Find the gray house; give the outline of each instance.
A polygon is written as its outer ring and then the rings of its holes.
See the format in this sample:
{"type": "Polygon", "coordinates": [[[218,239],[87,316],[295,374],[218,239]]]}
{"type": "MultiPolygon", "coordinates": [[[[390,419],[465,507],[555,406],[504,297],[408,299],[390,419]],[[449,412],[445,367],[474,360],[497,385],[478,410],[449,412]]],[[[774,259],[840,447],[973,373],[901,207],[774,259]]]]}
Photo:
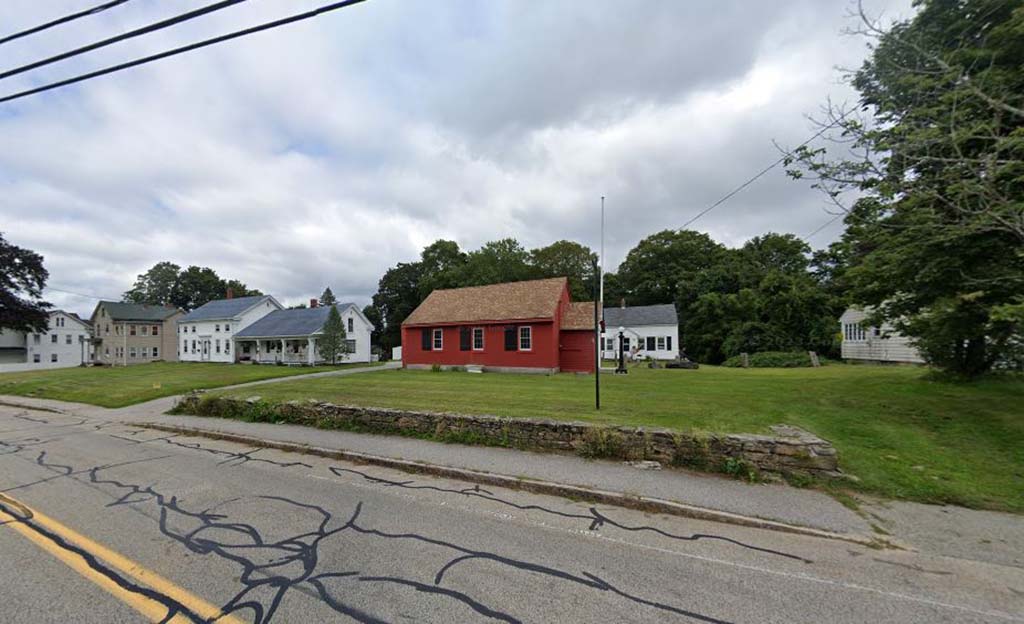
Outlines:
{"type": "Polygon", "coordinates": [[[676,358],[680,349],[678,326],[678,317],[674,304],[662,304],[660,305],[607,307],[603,310],[605,326],[605,332],[602,337],[602,359],[613,359],[617,357],[619,328],[622,327],[626,352],[629,357],[642,358],[646,357],[659,360],[671,360],[676,358]]]}

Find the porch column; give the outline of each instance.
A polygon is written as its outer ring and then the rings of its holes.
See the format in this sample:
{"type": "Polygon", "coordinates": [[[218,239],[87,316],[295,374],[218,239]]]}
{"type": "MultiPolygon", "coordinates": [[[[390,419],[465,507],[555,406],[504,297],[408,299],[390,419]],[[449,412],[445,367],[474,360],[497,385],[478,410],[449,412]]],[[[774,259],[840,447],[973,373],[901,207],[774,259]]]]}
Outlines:
{"type": "Polygon", "coordinates": [[[313,337],[309,337],[307,340],[307,348],[308,364],[314,365],[316,360],[315,345],[315,341],[313,337]]]}
{"type": "Polygon", "coordinates": [[[282,339],[280,341],[280,361],[287,361],[286,340],[282,339]]]}
{"type": "Polygon", "coordinates": [[[258,364],[261,360],[260,353],[261,352],[260,347],[260,342],[262,342],[259,339],[255,340],[255,360],[258,364]]]}

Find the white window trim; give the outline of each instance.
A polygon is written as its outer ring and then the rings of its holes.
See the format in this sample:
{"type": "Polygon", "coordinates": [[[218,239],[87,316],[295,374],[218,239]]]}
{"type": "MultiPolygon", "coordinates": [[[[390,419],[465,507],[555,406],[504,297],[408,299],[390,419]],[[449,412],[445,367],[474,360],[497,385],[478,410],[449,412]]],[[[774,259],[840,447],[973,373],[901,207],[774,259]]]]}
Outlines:
{"type": "Polygon", "coordinates": [[[532,351],[532,326],[520,326],[519,329],[519,341],[518,345],[520,351],[532,351]],[[528,347],[523,347],[524,337],[524,330],[526,333],[526,338],[529,345],[528,347]]]}
{"type": "Polygon", "coordinates": [[[475,327],[472,329],[471,340],[472,351],[485,351],[485,332],[483,327],[475,327]],[[480,345],[478,348],[476,343],[477,332],[479,332],[480,340],[480,345]]]}
{"type": "Polygon", "coordinates": [[[658,336],[655,343],[656,349],[660,351],[666,349],[666,337],[662,336],[658,336]]]}
{"type": "Polygon", "coordinates": [[[432,351],[443,351],[443,329],[439,328],[432,329],[432,351]]]}

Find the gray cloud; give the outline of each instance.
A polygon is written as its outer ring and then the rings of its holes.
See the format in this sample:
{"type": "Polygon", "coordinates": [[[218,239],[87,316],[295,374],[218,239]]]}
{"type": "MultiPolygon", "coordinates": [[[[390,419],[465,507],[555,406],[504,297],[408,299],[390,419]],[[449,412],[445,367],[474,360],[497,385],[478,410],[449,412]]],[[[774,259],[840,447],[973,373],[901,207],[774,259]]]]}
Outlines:
{"type": "MultiPolygon", "coordinates": [[[[12,241],[44,253],[53,286],[107,297],[127,290],[136,275],[160,260],[209,266],[288,301],[302,301],[329,284],[340,297],[366,302],[387,266],[414,259],[422,246],[443,235],[468,248],[509,235],[532,247],[566,237],[597,247],[599,196],[608,195],[608,261],[613,267],[642,236],[681,224],[778,156],[772,141],[795,146],[814,131],[806,118],[828,97],[845,100],[854,94],[836,81],[835,65],[857,65],[866,53],[862,41],[840,37],[848,4],[799,0],[775,3],[705,2],[414,3],[374,0],[333,15],[0,107],[0,228],[12,241]]],[[[819,195],[776,170],[692,226],[733,245],[768,230],[807,234],[829,219],[819,195]]],[[[172,30],[0,83],[4,93],[285,14],[281,3],[254,1],[172,30]]],[[[13,66],[171,14],[163,3],[132,3],[98,16],[5,46],[4,65],[13,66]]],[[[0,23],[11,29],[67,12],[71,2],[39,4],[27,0],[0,3],[0,23]]],[[[56,304],[87,313],[93,302],[53,291],[56,304]]],[[[875,0],[872,9],[908,15],[907,0],[875,0]]],[[[841,230],[838,222],[811,241],[822,246],[841,230]]]]}

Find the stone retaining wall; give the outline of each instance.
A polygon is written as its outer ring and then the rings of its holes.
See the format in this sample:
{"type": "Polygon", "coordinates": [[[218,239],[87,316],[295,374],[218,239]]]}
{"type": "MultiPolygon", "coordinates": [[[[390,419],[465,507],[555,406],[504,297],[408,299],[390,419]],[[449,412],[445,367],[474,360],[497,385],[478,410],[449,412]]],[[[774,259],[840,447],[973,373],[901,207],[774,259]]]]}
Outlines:
{"type": "Polygon", "coordinates": [[[729,472],[741,477],[754,476],[758,473],[801,475],[829,478],[844,478],[838,468],[836,451],[830,443],[800,428],[784,425],[771,426],[774,435],[730,434],[696,434],[656,428],[607,426],[571,421],[507,418],[341,405],[315,401],[279,403],[267,403],[254,396],[247,399],[210,396],[195,393],[183,397],[176,408],[177,412],[203,416],[236,417],[330,428],[410,435],[448,441],[505,446],[535,450],[576,453],[584,456],[656,461],[664,465],[683,466],[729,472]]]}

